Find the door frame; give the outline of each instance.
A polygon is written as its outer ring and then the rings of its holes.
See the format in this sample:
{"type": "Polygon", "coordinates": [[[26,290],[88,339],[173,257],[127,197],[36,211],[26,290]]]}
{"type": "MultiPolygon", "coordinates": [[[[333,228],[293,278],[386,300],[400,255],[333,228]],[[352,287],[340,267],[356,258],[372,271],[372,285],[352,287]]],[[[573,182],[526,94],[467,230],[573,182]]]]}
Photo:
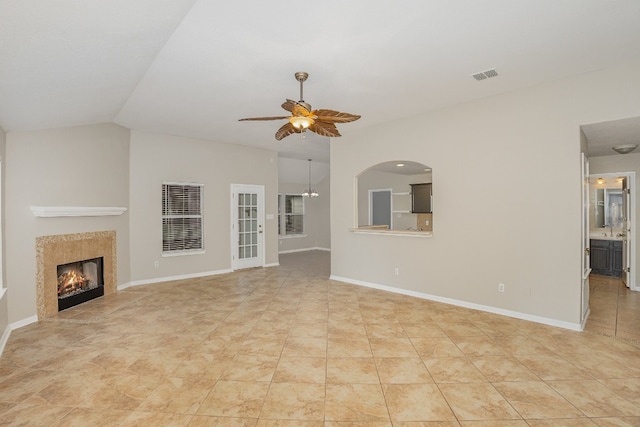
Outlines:
{"type": "Polygon", "coordinates": [[[233,271],[246,268],[265,267],[265,250],[266,246],[265,239],[265,205],[265,185],[237,184],[230,184],[230,218],[231,222],[230,226],[231,242],[230,248],[231,250],[231,268],[233,271]],[[238,259],[237,255],[238,251],[238,221],[237,196],[240,193],[245,193],[247,192],[255,192],[258,196],[258,210],[257,214],[258,226],[258,241],[257,245],[258,251],[258,256],[250,262],[238,259]]]}
{"type": "Polygon", "coordinates": [[[376,225],[373,222],[373,193],[385,192],[389,192],[389,203],[390,209],[389,216],[390,220],[389,229],[393,229],[393,188],[382,188],[378,189],[368,189],[368,198],[369,198],[368,202],[369,212],[368,219],[369,225],[376,225]]]}
{"type": "Polygon", "coordinates": [[[582,179],[581,198],[582,207],[581,210],[581,265],[581,273],[580,312],[582,328],[583,330],[590,312],[589,304],[590,294],[590,288],[589,277],[591,272],[590,259],[590,220],[591,204],[590,187],[589,160],[585,153],[581,153],[581,175],[582,179]]]}
{"type": "Polygon", "coordinates": [[[622,183],[622,192],[625,223],[625,233],[627,236],[623,241],[623,282],[625,286],[630,287],[630,267],[631,257],[629,245],[629,240],[628,236],[631,234],[632,229],[629,225],[629,219],[631,216],[631,199],[632,201],[629,185],[629,178],[625,176],[622,183]]]}
{"type": "MultiPolygon", "coordinates": [[[[627,187],[629,190],[629,217],[627,220],[627,230],[626,232],[628,241],[627,246],[628,252],[622,255],[627,258],[629,270],[628,276],[628,281],[629,289],[635,291],[640,291],[640,287],[636,280],[636,257],[637,251],[636,238],[637,234],[636,213],[636,171],[630,171],[628,172],[620,172],[592,173],[589,175],[590,181],[599,177],[606,178],[626,177],[627,181],[627,187]]],[[[593,209],[592,203],[593,195],[589,193],[589,208],[593,209]]]]}

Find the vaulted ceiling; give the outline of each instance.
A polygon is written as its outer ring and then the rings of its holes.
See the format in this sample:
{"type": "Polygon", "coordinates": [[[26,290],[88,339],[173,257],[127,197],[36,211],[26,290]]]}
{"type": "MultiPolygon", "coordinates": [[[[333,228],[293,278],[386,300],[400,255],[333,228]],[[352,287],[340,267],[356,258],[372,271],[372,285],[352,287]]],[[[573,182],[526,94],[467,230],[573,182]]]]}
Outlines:
{"type": "Polygon", "coordinates": [[[279,106],[287,98],[298,100],[299,86],[293,73],[305,70],[311,75],[305,84],[305,100],[316,108],[328,108],[363,115],[357,122],[337,126],[343,134],[407,116],[611,66],[640,57],[640,2],[636,0],[482,0],[406,0],[394,2],[379,0],[296,2],[289,0],[241,0],[230,2],[203,0],[0,0],[0,126],[7,131],[27,130],[110,122],[136,129],[274,149],[284,157],[328,160],[328,139],[309,134],[302,142],[298,134],[277,142],[273,135],[283,122],[237,122],[242,117],[287,115],[279,106]],[[471,75],[494,69],[499,75],[477,81],[471,75]]]}

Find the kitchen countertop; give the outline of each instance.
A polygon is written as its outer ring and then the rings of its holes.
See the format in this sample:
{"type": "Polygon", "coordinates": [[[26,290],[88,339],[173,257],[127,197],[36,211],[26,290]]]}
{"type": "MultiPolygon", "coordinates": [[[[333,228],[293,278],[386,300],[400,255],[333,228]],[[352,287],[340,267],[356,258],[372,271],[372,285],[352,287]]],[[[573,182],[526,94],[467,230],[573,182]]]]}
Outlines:
{"type": "Polygon", "coordinates": [[[403,236],[426,237],[432,237],[432,232],[428,231],[410,230],[394,230],[386,228],[373,228],[369,226],[363,226],[365,227],[351,228],[350,227],[349,231],[354,233],[361,234],[371,234],[386,235],[403,236]]]}

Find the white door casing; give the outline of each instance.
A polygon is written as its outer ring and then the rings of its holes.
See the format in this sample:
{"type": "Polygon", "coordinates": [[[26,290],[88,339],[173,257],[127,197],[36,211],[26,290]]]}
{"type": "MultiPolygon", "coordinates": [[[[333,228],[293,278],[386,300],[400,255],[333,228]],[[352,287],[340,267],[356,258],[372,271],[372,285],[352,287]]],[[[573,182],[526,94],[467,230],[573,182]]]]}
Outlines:
{"type": "Polygon", "coordinates": [[[629,244],[632,238],[631,215],[631,194],[630,192],[628,178],[624,177],[622,182],[623,200],[624,229],[623,246],[623,274],[622,278],[623,282],[628,288],[630,287],[631,253],[629,244]]]}
{"type": "Polygon", "coordinates": [[[589,216],[590,202],[589,193],[590,189],[589,180],[589,161],[585,154],[581,152],[581,168],[582,180],[581,197],[582,205],[581,226],[582,266],[581,271],[582,275],[581,280],[581,321],[583,328],[589,313],[589,276],[591,271],[590,262],[590,231],[589,216]]]}

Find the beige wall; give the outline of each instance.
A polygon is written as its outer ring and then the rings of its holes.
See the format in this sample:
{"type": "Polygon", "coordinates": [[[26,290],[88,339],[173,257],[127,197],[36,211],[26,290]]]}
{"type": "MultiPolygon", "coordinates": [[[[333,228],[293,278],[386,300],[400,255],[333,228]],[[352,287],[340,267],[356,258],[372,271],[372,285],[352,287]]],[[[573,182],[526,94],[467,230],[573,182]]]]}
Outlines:
{"type": "MultiPolygon", "coordinates": [[[[291,237],[279,238],[279,252],[284,252],[299,251],[313,249],[330,249],[330,218],[329,220],[330,192],[329,177],[327,177],[316,185],[311,186],[318,191],[320,197],[310,198],[305,198],[305,237],[291,237]]],[[[279,183],[279,193],[286,194],[300,194],[309,184],[288,183],[279,183]]]]}
{"type": "Polygon", "coordinates": [[[29,206],[107,206],[128,207],[129,169],[129,131],[113,123],[70,128],[24,132],[9,132],[6,137],[5,192],[5,217],[6,222],[5,239],[6,283],[8,290],[8,314],[10,323],[24,320],[36,314],[36,270],[35,238],[39,236],[107,230],[117,230],[118,283],[128,282],[130,273],[129,254],[128,212],[118,216],[67,218],[36,218],[32,214],[29,206]]]}
{"type": "Polygon", "coordinates": [[[317,189],[320,194],[319,198],[323,198],[317,207],[317,224],[318,230],[316,247],[324,249],[331,249],[331,214],[330,210],[331,202],[330,192],[331,188],[330,181],[330,174],[317,184],[317,189]],[[326,197],[321,196],[326,193],[326,197]]]}
{"type": "MultiPolygon", "coordinates": [[[[6,134],[2,128],[0,128],[0,236],[4,236],[5,232],[4,214],[5,202],[5,177],[4,173],[5,169],[6,134]]],[[[8,307],[7,302],[8,296],[5,294],[0,300],[0,339],[8,326],[8,307]]],[[[2,288],[6,286],[6,277],[5,273],[6,265],[4,257],[5,250],[4,237],[0,241],[0,293],[3,293],[2,288]]],[[[0,340],[0,354],[2,350],[2,343],[0,340]]]]}
{"type": "Polygon", "coordinates": [[[273,214],[274,220],[265,220],[265,264],[278,263],[277,230],[278,165],[276,152],[196,139],[163,135],[131,130],[130,177],[131,282],[142,281],[226,270],[231,268],[231,204],[230,192],[231,184],[253,184],[265,186],[265,214],[273,214]],[[204,183],[203,207],[206,254],[184,256],[162,257],[161,214],[161,185],[163,181],[204,183]],[[159,268],[154,267],[154,261],[159,261],[159,268]]]}
{"type": "Polygon", "coordinates": [[[617,68],[600,71],[420,115],[344,136],[340,142],[331,144],[332,195],[331,206],[332,230],[332,276],[352,281],[387,286],[484,307],[575,328],[580,322],[581,262],[581,228],[580,125],[640,115],[640,87],[637,83],[640,60],[617,68]],[[432,238],[353,234],[347,230],[354,225],[354,178],[363,170],[372,165],[397,158],[409,159],[429,165],[435,171],[433,195],[437,213],[432,238]],[[506,285],[505,293],[498,293],[498,282],[506,285]],[[394,276],[396,266],[401,274],[394,276]]]}

